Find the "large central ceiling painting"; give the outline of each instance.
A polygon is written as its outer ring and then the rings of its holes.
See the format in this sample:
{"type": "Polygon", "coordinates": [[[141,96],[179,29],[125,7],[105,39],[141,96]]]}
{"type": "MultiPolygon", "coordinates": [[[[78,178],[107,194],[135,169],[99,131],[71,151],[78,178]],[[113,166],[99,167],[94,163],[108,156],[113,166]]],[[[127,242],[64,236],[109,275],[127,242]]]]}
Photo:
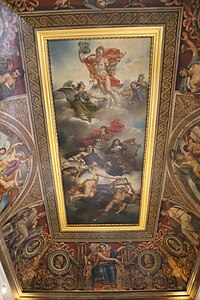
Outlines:
{"type": "Polygon", "coordinates": [[[150,183],[156,125],[158,103],[159,73],[161,64],[162,28],[144,28],[95,29],[62,31],[39,32],[38,37],[39,52],[44,95],[45,107],[54,174],[56,180],[58,207],[62,229],[77,226],[83,230],[88,227],[117,228],[145,229],[149,199],[150,183]]]}

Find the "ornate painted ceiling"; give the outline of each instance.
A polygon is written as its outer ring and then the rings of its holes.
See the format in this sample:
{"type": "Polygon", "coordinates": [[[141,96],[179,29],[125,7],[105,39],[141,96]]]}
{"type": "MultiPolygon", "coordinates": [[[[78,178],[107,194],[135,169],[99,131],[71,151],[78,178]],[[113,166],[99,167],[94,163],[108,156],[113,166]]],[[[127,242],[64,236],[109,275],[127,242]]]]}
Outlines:
{"type": "Polygon", "coordinates": [[[12,288],[16,300],[43,299],[195,299],[200,282],[200,259],[199,255],[200,235],[200,105],[200,56],[200,4],[198,0],[106,0],[26,0],[22,1],[8,0],[0,3],[0,197],[0,258],[12,288]]]}

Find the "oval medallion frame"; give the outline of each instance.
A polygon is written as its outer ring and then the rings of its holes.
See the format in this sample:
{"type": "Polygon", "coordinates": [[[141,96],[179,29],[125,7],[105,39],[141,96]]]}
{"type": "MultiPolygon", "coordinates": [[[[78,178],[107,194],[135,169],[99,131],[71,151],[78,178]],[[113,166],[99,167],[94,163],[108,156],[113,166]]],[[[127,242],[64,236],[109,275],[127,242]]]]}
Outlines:
{"type": "Polygon", "coordinates": [[[147,274],[147,273],[152,274],[154,274],[160,269],[161,265],[161,257],[159,253],[155,250],[151,249],[147,249],[140,251],[137,257],[137,260],[136,260],[138,268],[139,268],[141,272],[147,274]]]}
{"type": "Polygon", "coordinates": [[[41,249],[44,243],[43,238],[39,236],[35,236],[28,240],[23,251],[24,253],[24,257],[29,259],[30,258],[31,258],[38,254],[38,253],[41,249]]]}
{"type": "Polygon", "coordinates": [[[185,256],[185,245],[183,243],[182,239],[180,237],[176,236],[173,234],[166,234],[163,239],[164,244],[164,248],[171,254],[177,257],[181,257],[185,256]]]}
{"type": "Polygon", "coordinates": [[[72,266],[69,254],[64,250],[53,250],[55,251],[51,251],[48,255],[47,262],[47,266],[50,272],[54,274],[55,275],[66,275],[70,270],[72,266]]]}

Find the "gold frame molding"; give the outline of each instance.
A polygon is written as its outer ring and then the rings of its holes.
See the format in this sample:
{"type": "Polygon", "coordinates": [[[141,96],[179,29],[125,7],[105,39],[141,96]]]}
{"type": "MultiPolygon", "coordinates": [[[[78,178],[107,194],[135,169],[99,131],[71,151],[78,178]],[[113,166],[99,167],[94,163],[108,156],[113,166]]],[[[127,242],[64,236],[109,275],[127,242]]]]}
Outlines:
{"type": "Polygon", "coordinates": [[[161,64],[161,55],[163,36],[163,26],[158,26],[156,27],[132,27],[79,29],[64,30],[62,29],[37,31],[36,35],[37,41],[40,70],[46,122],[49,140],[51,159],[55,183],[56,193],[58,205],[58,214],[60,222],[61,231],[91,231],[99,230],[104,231],[115,231],[119,230],[123,231],[132,230],[145,230],[149,203],[149,196],[151,180],[151,176],[153,157],[157,115],[159,99],[159,88],[161,64]],[[122,38],[137,38],[139,37],[148,37],[152,38],[150,72],[151,70],[150,81],[150,92],[148,104],[146,138],[144,158],[145,162],[144,164],[143,181],[142,187],[139,225],[125,226],[121,225],[97,226],[71,226],[67,224],[67,217],[65,212],[64,197],[60,167],[58,163],[59,161],[59,155],[54,108],[53,101],[48,51],[48,41],[53,40],[65,40],[94,39],[105,38],[103,39],[122,38]]]}
{"type": "MultiPolygon", "coordinates": [[[[165,156],[168,134],[168,121],[170,113],[172,100],[172,92],[174,87],[177,62],[177,52],[179,40],[182,13],[182,9],[178,8],[162,9],[145,9],[126,9],[122,11],[88,12],[77,11],[50,12],[44,15],[39,13],[25,14],[21,14],[21,37],[23,41],[24,59],[26,63],[26,71],[28,86],[32,107],[32,113],[35,126],[35,133],[40,161],[41,178],[49,224],[52,235],[56,240],[100,240],[104,239],[121,240],[146,240],[151,239],[156,231],[159,214],[159,210],[163,191],[165,156]],[[47,113],[52,113],[51,104],[47,111],[45,101],[51,103],[50,89],[48,80],[43,78],[43,70],[49,65],[39,59],[42,56],[45,60],[45,52],[39,53],[45,49],[45,39],[51,38],[52,33],[58,34],[62,39],[60,32],[66,35],[71,33],[82,34],[83,30],[90,33],[97,37],[99,28],[105,32],[111,31],[116,34],[117,30],[131,33],[132,28],[140,33],[144,28],[148,28],[150,35],[160,28],[163,34],[159,41],[159,45],[156,50],[161,59],[159,63],[161,67],[159,74],[155,72],[154,86],[151,87],[151,90],[158,87],[157,94],[158,112],[153,123],[157,123],[153,141],[151,135],[152,145],[150,151],[152,170],[149,169],[145,175],[145,181],[148,177],[149,185],[142,192],[147,194],[150,199],[150,203],[143,208],[143,222],[140,227],[135,230],[129,227],[124,230],[115,227],[111,230],[100,228],[93,228],[89,230],[77,228],[67,228],[64,220],[65,215],[61,217],[61,225],[57,217],[58,211],[57,200],[63,192],[59,181],[60,170],[52,164],[50,157],[56,158],[57,144],[52,147],[48,131],[50,130],[46,116],[47,113]],[[158,49],[162,43],[162,49],[158,49]],[[161,76],[157,80],[156,76],[161,76]],[[44,48],[41,48],[43,42],[44,48]],[[38,44],[34,43],[38,40],[38,44]]],[[[155,110],[154,104],[150,109],[155,110]]],[[[160,70],[157,66],[155,71],[160,70]]]]}

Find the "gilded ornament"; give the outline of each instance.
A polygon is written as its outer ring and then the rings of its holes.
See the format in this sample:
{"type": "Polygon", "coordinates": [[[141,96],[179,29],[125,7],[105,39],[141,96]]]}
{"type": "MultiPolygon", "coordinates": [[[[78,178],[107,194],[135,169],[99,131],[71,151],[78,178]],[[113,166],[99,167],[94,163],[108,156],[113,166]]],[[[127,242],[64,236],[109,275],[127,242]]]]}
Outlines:
{"type": "Polygon", "coordinates": [[[15,11],[19,12],[30,11],[28,12],[34,11],[35,8],[38,7],[39,3],[39,0],[8,0],[8,3],[10,3],[15,11]]]}

